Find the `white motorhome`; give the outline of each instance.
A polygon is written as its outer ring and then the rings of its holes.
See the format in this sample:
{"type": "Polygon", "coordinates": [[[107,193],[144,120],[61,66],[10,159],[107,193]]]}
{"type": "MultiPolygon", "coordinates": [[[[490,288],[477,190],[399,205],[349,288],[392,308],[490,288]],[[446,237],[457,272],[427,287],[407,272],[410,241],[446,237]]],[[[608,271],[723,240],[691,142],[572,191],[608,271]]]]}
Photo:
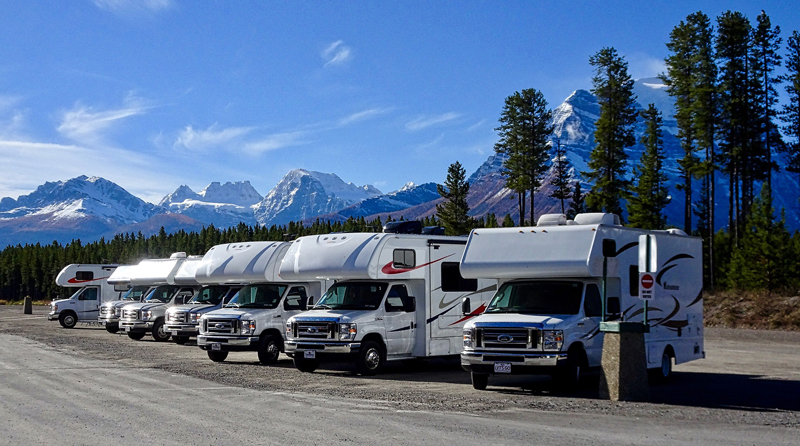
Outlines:
{"type": "Polygon", "coordinates": [[[148,285],[131,285],[131,276],[134,275],[137,265],[124,265],[118,267],[107,280],[109,284],[113,286],[115,290],[121,293],[121,297],[117,300],[111,300],[102,304],[99,311],[98,322],[105,327],[108,332],[116,334],[119,330],[119,320],[122,307],[130,303],[142,301],[146,297],[147,293],[152,287],[148,285]]]}
{"type": "Polygon", "coordinates": [[[194,295],[194,287],[176,285],[174,279],[175,275],[183,262],[188,260],[185,252],[173,253],[169,259],[149,259],[141,261],[137,266],[135,275],[131,276],[131,284],[153,286],[143,301],[126,305],[122,308],[119,323],[119,329],[125,332],[131,339],[140,340],[149,332],[157,342],[167,341],[171,335],[164,329],[166,309],[171,306],[183,304],[194,295]]]}
{"type": "Polygon", "coordinates": [[[51,302],[51,310],[47,316],[48,320],[58,320],[63,328],[73,328],[79,321],[86,322],[93,322],[97,321],[100,305],[108,301],[119,299],[120,293],[114,289],[114,286],[108,283],[108,279],[119,265],[81,264],[70,264],[62,269],[56,278],[56,284],[61,287],[74,288],[80,288],[67,299],[61,299],[51,302]]]}
{"type": "Polygon", "coordinates": [[[206,313],[200,319],[200,333],[197,338],[197,345],[207,352],[209,358],[216,362],[224,361],[230,351],[256,351],[261,364],[272,364],[277,362],[279,355],[284,349],[284,324],[288,318],[306,309],[307,302],[322,293],[325,287],[325,281],[315,279],[288,281],[278,276],[278,268],[291,243],[286,242],[275,242],[258,241],[218,245],[209,249],[195,275],[198,283],[237,285],[242,287],[223,308],[206,313]]]}
{"type": "Polygon", "coordinates": [[[329,279],[337,280],[311,310],[290,319],[286,324],[287,338],[286,350],[300,371],[313,372],[322,361],[355,362],[357,371],[366,375],[375,374],[385,361],[459,354],[462,348],[461,337],[464,322],[474,315],[460,313],[462,298],[469,296],[477,302],[486,302],[494,292],[497,281],[492,279],[464,279],[459,273],[459,263],[467,238],[408,234],[372,233],[343,233],[301,237],[293,242],[281,265],[280,277],[294,280],[329,279]]]}
{"type": "Polygon", "coordinates": [[[599,213],[578,214],[572,222],[559,214],[541,216],[537,227],[478,229],[472,231],[461,261],[461,272],[464,277],[499,279],[499,289],[483,313],[466,324],[463,333],[464,350],[461,354],[462,368],[471,372],[473,387],[485,390],[490,374],[550,374],[575,382],[585,369],[600,366],[604,333],[600,330],[601,314],[605,311],[608,320],[643,322],[646,314],[649,331],[645,335],[647,366],[656,377],[667,378],[671,373],[673,361],[677,364],[704,357],[702,287],[702,240],[677,230],[653,231],[622,227],[616,215],[599,213]],[[646,312],[643,300],[639,298],[639,239],[644,234],[656,238],[656,271],[653,275],[655,294],[646,312]],[[606,302],[602,302],[603,239],[615,240],[616,256],[607,258],[606,302]]]}
{"type": "Polygon", "coordinates": [[[191,257],[180,266],[174,278],[174,284],[184,286],[192,286],[196,288],[195,294],[187,303],[168,308],[165,317],[165,330],[170,333],[177,344],[184,344],[190,337],[198,335],[200,318],[203,314],[220,308],[230,300],[241,287],[224,284],[205,284],[201,287],[195,276],[198,269],[205,267],[204,258],[198,255],[195,259],[191,257]]]}

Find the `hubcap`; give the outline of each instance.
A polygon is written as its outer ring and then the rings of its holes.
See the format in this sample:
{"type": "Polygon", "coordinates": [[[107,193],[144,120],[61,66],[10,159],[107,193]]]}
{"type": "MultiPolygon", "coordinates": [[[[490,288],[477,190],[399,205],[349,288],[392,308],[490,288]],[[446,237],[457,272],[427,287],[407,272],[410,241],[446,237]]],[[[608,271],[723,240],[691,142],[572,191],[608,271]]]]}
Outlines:
{"type": "Polygon", "coordinates": [[[366,366],[370,369],[375,369],[379,365],[380,361],[380,353],[375,349],[370,349],[367,353],[365,359],[366,366]]]}
{"type": "Polygon", "coordinates": [[[267,352],[268,352],[270,356],[276,356],[280,353],[279,352],[278,346],[274,343],[270,343],[267,348],[267,352]]]}
{"type": "Polygon", "coordinates": [[[69,326],[74,324],[74,318],[71,316],[67,316],[65,319],[65,324],[69,326]]]}

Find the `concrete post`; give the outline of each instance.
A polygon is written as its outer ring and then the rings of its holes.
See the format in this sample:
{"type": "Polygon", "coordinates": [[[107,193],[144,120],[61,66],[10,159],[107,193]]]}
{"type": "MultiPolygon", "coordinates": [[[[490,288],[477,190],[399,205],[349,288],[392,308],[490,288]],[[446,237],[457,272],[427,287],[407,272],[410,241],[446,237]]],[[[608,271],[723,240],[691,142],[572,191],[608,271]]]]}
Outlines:
{"type": "Polygon", "coordinates": [[[601,398],[616,401],[648,401],[650,397],[646,361],[644,335],[647,327],[640,323],[618,322],[602,322],[601,329],[604,333],[603,349],[601,362],[602,370],[599,392],[601,398]]]}
{"type": "Polygon", "coordinates": [[[32,299],[29,295],[24,298],[24,304],[23,302],[24,311],[23,309],[24,314],[32,314],[32,299]]]}

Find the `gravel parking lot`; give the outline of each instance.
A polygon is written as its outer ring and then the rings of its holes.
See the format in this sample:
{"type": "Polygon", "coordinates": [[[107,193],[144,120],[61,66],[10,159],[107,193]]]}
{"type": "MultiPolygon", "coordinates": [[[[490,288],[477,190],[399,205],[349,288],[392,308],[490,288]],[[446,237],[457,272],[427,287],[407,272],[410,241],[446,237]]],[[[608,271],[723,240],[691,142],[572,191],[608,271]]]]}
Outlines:
{"type": "Polygon", "coordinates": [[[667,384],[652,387],[650,403],[624,403],[601,400],[597,397],[597,379],[589,379],[578,389],[559,389],[546,377],[492,377],[487,391],[475,391],[470,384],[469,374],[462,370],[457,360],[410,361],[390,364],[376,377],[364,377],[352,374],[348,366],[324,367],[312,374],[299,373],[285,355],[277,366],[259,366],[255,352],[231,353],[225,363],[214,363],[191,341],[185,345],[154,342],[149,336],[140,341],[131,340],[125,334],[108,334],[102,326],[80,324],[74,329],[62,329],[57,322],[46,321],[47,307],[34,307],[34,315],[23,315],[20,306],[0,306],[0,332],[25,337],[70,354],[115,361],[122,366],[159,369],[172,373],[210,380],[228,386],[322,396],[351,398],[379,402],[398,410],[476,413],[526,410],[606,414],[645,421],[654,420],[673,422],[688,420],[717,424],[800,427],[800,333],[709,328],[706,332],[706,359],[676,366],[674,379],[667,384]]]}

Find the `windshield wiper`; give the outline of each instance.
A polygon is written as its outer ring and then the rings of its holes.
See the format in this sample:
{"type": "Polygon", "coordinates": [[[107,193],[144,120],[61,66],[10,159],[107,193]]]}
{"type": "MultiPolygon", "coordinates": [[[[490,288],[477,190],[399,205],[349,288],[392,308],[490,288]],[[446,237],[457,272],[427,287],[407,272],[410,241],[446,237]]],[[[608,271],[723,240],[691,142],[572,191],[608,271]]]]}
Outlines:
{"type": "Polygon", "coordinates": [[[313,309],[320,308],[327,309],[331,309],[333,308],[329,305],[325,304],[317,304],[312,307],[313,309]]]}
{"type": "Polygon", "coordinates": [[[238,308],[241,306],[237,303],[229,303],[224,306],[227,308],[238,308]]]}

